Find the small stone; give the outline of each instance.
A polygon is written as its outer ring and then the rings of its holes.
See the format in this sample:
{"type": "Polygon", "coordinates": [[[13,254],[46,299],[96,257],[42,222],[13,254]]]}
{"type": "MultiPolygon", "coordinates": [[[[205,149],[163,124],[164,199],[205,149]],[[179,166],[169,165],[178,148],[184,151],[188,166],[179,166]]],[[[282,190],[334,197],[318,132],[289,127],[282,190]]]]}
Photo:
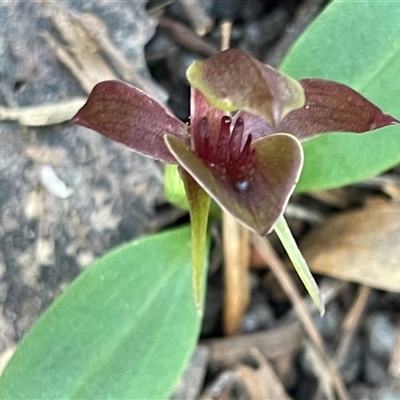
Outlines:
{"type": "Polygon", "coordinates": [[[372,354],[380,358],[387,360],[389,359],[393,349],[395,342],[395,338],[396,334],[394,325],[386,314],[380,313],[376,313],[369,316],[366,322],[366,329],[367,333],[368,347],[372,354]]]}
{"type": "Polygon", "coordinates": [[[228,2],[225,0],[214,0],[214,6],[213,13],[217,19],[228,19],[234,21],[240,18],[243,11],[243,0],[231,0],[228,2]]]}
{"type": "Polygon", "coordinates": [[[366,352],[364,366],[364,378],[367,384],[372,385],[377,385],[383,382],[386,376],[386,369],[383,361],[373,355],[369,352],[366,352]]]}
{"type": "Polygon", "coordinates": [[[241,18],[242,18],[247,21],[250,21],[258,19],[264,12],[264,8],[267,2],[269,1],[261,0],[247,0],[246,2],[246,6],[241,8],[241,18]]]}
{"type": "Polygon", "coordinates": [[[343,320],[344,314],[336,303],[332,303],[327,306],[325,314],[323,317],[316,316],[314,320],[318,329],[323,336],[327,339],[334,339],[337,334],[343,320]]]}
{"type": "Polygon", "coordinates": [[[348,355],[345,362],[340,369],[341,374],[343,379],[346,383],[350,383],[356,380],[360,373],[362,366],[362,357],[363,349],[360,341],[355,341],[351,347],[348,355]]]}
{"type": "Polygon", "coordinates": [[[262,296],[256,293],[248,310],[243,318],[242,325],[242,329],[243,333],[248,333],[271,328],[275,325],[275,318],[274,313],[272,309],[262,296]]]}
{"type": "Polygon", "coordinates": [[[373,399],[376,400],[396,400],[400,399],[400,386],[398,382],[391,384],[391,382],[385,382],[383,385],[377,388],[373,391],[373,399]]]}
{"type": "Polygon", "coordinates": [[[348,391],[349,393],[350,399],[355,400],[371,400],[373,399],[372,394],[372,389],[367,386],[367,385],[359,383],[358,383],[351,386],[348,391]]]}
{"type": "Polygon", "coordinates": [[[160,34],[159,31],[148,44],[146,47],[146,56],[149,63],[153,63],[153,62],[164,58],[165,59],[175,55],[175,57],[178,50],[178,46],[171,38],[164,34],[160,34]]]}
{"type": "Polygon", "coordinates": [[[183,50],[181,54],[181,58],[180,62],[176,65],[176,69],[178,76],[183,80],[181,81],[186,81],[186,72],[190,65],[197,60],[198,60],[198,55],[195,53],[187,50],[183,50]]]}
{"type": "Polygon", "coordinates": [[[261,20],[249,22],[245,28],[245,35],[244,40],[247,44],[251,45],[255,45],[259,47],[264,46],[277,38],[284,28],[285,24],[289,17],[288,13],[285,10],[279,9],[271,13],[261,20]]]}

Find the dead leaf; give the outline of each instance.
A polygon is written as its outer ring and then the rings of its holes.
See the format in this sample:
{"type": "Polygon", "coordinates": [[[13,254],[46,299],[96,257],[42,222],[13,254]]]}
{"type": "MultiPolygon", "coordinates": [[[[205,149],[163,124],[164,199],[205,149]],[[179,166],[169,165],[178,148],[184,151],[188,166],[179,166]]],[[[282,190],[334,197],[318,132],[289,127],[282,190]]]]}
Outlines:
{"type": "Polygon", "coordinates": [[[267,399],[286,400],[290,400],[290,397],[288,396],[282,383],[279,379],[271,365],[260,352],[260,351],[253,347],[252,351],[252,355],[258,364],[258,368],[254,369],[246,365],[240,365],[235,369],[241,378],[250,400],[267,399]]]}
{"type": "Polygon", "coordinates": [[[343,213],[327,220],[311,232],[304,240],[301,245],[302,252],[313,272],[324,274],[347,281],[357,282],[376,288],[400,293],[400,203],[372,202],[365,209],[343,213]]]}
{"type": "Polygon", "coordinates": [[[330,371],[329,367],[326,363],[326,361],[321,355],[320,351],[309,341],[305,341],[305,354],[308,361],[313,372],[318,380],[321,387],[325,395],[328,400],[333,400],[335,399],[333,387],[333,378],[330,371]]]}
{"type": "Polygon", "coordinates": [[[286,355],[291,354],[297,350],[302,346],[304,335],[303,331],[298,323],[296,322],[284,326],[256,333],[244,335],[238,335],[233,337],[217,338],[201,342],[210,348],[210,362],[214,368],[229,368],[236,364],[242,360],[248,358],[249,350],[255,347],[268,359],[276,359],[286,355]]]}
{"type": "Polygon", "coordinates": [[[213,26],[214,22],[211,17],[207,12],[204,2],[197,0],[180,0],[180,4],[190,21],[196,32],[198,36],[203,36],[209,33],[213,26]]]}
{"type": "Polygon", "coordinates": [[[218,49],[213,45],[201,37],[197,36],[192,30],[182,23],[174,19],[166,17],[161,17],[159,20],[159,26],[164,29],[167,33],[174,41],[188,49],[205,55],[210,57],[218,53],[218,49]]]}

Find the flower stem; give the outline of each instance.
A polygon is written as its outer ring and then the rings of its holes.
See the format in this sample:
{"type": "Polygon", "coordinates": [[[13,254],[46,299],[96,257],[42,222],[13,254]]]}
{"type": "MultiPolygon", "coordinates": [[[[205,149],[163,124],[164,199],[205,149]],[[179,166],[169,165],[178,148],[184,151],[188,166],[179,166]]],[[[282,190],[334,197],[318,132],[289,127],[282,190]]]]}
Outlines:
{"type": "Polygon", "coordinates": [[[321,300],[319,289],[313,277],[307,264],[298,247],[296,242],[293,237],[291,232],[283,215],[281,215],[274,226],[275,231],[286,251],[296,271],[312,299],[320,312],[321,316],[325,313],[325,309],[324,305],[321,300]]]}

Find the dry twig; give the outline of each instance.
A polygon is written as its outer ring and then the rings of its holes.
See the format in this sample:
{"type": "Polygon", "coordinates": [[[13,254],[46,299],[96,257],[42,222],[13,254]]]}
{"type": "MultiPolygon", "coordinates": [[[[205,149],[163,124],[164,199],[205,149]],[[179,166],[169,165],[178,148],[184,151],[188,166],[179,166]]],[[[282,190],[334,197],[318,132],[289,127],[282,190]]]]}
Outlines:
{"type": "Polygon", "coordinates": [[[274,273],[293,305],[305,330],[318,351],[319,351],[321,357],[324,361],[331,376],[331,380],[340,399],[343,400],[350,399],[342,379],[335,365],[329,357],[325,349],[323,340],[316,327],[303,301],[299,292],[285,267],[278,257],[267,239],[255,235],[253,239],[255,245],[259,252],[265,259],[274,273]]]}
{"type": "Polygon", "coordinates": [[[0,120],[7,120],[18,121],[21,125],[30,126],[42,126],[56,124],[70,120],[83,105],[87,99],[81,98],[74,98],[66,101],[62,101],[57,103],[52,103],[16,108],[0,107],[0,120]]]}
{"type": "Polygon", "coordinates": [[[217,368],[229,368],[236,364],[248,356],[250,349],[255,347],[259,349],[264,356],[269,359],[275,359],[292,353],[300,348],[304,339],[303,331],[297,321],[285,326],[251,334],[239,335],[232,337],[218,338],[202,341],[202,344],[207,345],[210,349],[210,363],[217,368]]]}
{"type": "Polygon", "coordinates": [[[159,20],[159,26],[165,30],[173,40],[182,46],[190,50],[203,54],[207,56],[212,56],[218,53],[218,49],[204,39],[198,36],[189,28],[185,25],[175,20],[165,17],[161,17],[159,20]]]}
{"type": "Polygon", "coordinates": [[[343,322],[341,329],[341,337],[335,353],[335,360],[338,366],[342,366],[345,362],[351,346],[360,324],[368,303],[372,290],[369,286],[361,285],[352,306],[348,312],[343,322]]]}
{"type": "Polygon", "coordinates": [[[224,321],[223,319],[224,332],[228,335],[236,334],[240,331],[243,314],[246,310],[250,300],[250,287],[248,271],[250,256],[250,231],[237,222],[235,218],[228,213],[224,211],[223,216],[224,270],[224,321]]]}
{"type": "Polygon", "coordinates": [[[388,370],[390,375],[393,379],[400,380],[400,324],[398,324],[396,328],[396,337],[395,344],[393,348],[394,349],[392,355],[389,366],[388,370]]]}
{"type": "Polygon", "coordinates": [[[270,363],[260,352],[257,348],[251,349],[251,354],[253,358],[259,366],[255,369],[246,365],[238,365],[235,370],[241,378],[244,387],[250,400],[268,399],[283,400],[290,400],[290,399],[282,383],[270,363]]]}
{"type": "MultiPolygon", "coordinates": [[[[342,330],[340,340],[336,350],[334,358],[338,367],[342,367],[345,362],[349,353],[351,346],[360,324],[365,310],[367,306],[372,290],[369,286],[361,285],[352,306],[348,312],[343,322],[341,330],[342,330]]],[[[314,400],[320,399],[322,394],[322,389],[320,385],[314,396],[314,400]]]]}
{"type": "Polygon", "coordinates": [[[213,26],[213,19],[209,16],[204,8],[204,4],[197,0],[179,0],[182,7],[190,21],[196,32],[198,36],[203,36],[207,34],[211,30],[213,26]]]}

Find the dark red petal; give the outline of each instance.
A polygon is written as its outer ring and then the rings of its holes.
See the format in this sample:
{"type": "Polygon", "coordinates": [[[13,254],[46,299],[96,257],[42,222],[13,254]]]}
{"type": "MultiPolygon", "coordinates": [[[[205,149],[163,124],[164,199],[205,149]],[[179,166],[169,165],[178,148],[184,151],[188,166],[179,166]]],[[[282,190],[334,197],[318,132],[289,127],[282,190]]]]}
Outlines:
{"type": "Polygon", "coordinates": [[[221,174],[219,169],[214,169],[210,167],[201,159],[194,154],[190,147],[174,137],[166,135],[166,142],[170,150],[183,168],[190,173],[193,177],[220,206],[252,230],[262,235],[270,232],[274,224],[283,211],[298,179],[303,161],[303,155],[301,146],[297,139],[290,135],[284,134],[277,134],[259,140],[251,144],[253,152],[250,168],[246,168],[247,175],[237,180],[238,175],[221,174]]]}
{"type": "Polygon", "coordinates": [[[213,106],[208,102],[203,94],[198,90],[192,87],[191,92],[191,113],[190,117],[191,127],[190,131],[192,136],[192,141],[196,143],[197,139],[196,136],[200,134],[199,129],[200,125],[200,121],[206,118],[207,122],[209,138],[209,145],[213,147],[217,145],[221,120],[227,113],[213,106]]]}
{"type": "Polygon", "coordinates": [[[319,79],[304,79],[300,81],[305,91],[306,97],[306,103],[304,107],[298,110],[294,110],[285,117],[279,127],[280,131],[291,133],[301,140],[323,133],[344,131],[345,132],[363,133],[389,125],[398,123],[399,121],[392,117],[383,113],[380,109],[357,92],[345,85],[330,81],[319,79]]]}
{"type": "Polygon", "coordinates": [[[164,107],[139,89],[119,81],[105,81],[96,85],[92,91],[86,103],[71,121],[94,130],[111,139],[124,144],[133,150],[145,155],[167,163],[177,163],[164,143],[164,134],[173,135],[181,140],[188,141],[187,126],[174,116],[164,107]]]}
{"type": "Polygon", "coordinates": [[[225,116],[221,119],[220,126],[220,131],[218,140],[217,145],[215,150],[217,153],[218,157],[222,162],[227,163],[229,159],[230,149],[229,144],[231,136],[230,130],[231,124],[231,117],[225,116]]]}
{"type": "Polygon", "coordinates": [[[234,160],[238,158],[242,149],[242,143],[244,131],[244,124],[243,119],[239,118],[237,119],[236,119],[234,123],[234,127],[230,139],[229,144],[230,160],[234,160]]]}
{"type": "Polygon", "coordinates": [[[266,119],[250,113],[244,111],[240,111],[233,117],[233,124],[240,119],[243,121],[244,127],[243,137],[242,141],[243,145],[247,139],[247,137],[250,133],[252,135],[253,141],[273,134],[278,133],[266,119]]]}
{"type": "Polygon", "coordinates": [[[254,114],[262,116],[275,125],[289,112],[304,105],[304,92],[302,87],[296,79],[291,78],[260,62],[240,49],[229,49],[202,61],[196,61],[187,69],[187,77],[192,86],[201,91],[210,103],[216,107],[228,111],[244,110],[254,114]]]}
{"type": "Polygon", "coordinates": [[[192,125],[191,132],[196,131],[196,135],[192,135],[192,147],[195,152],[203,159],[207,158],[208,154],[209,133],[208,122],[207,118],[203,117],[202,119],[197,122],[196,130],[192,125]]]}

